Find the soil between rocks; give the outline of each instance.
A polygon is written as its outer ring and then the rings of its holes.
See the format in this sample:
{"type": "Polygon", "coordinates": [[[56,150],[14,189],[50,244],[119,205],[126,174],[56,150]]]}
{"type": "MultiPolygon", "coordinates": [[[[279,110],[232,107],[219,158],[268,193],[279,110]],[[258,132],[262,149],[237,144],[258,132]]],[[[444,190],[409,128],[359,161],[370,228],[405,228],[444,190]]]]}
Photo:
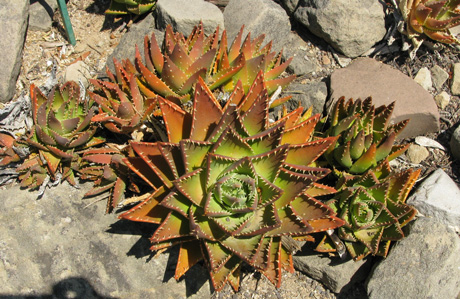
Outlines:
{"type": "MultiPolygon", "coordinates": [[[[23,54],[23,60],[15,97],[28,93],[31,83],[41,87],[48,80],[50,72],[55,68],[58,80],[62,77],[67,66],[79,60],[84,61],[89,67],[93,78],[102,73],[108,56],[118,44],[123,34],[129,30],[130,22],[135,21],[132,16],[107,16],[103,13],[109,6],[110,0],[69,0],[67,6],[77,42],[76,47],[69,46],[59,12],[56,13],[52,29],[48,32],[28,31],[23,54]]],[[[213,294],[211,298],[340,298],[367,298],[363,284],[357,284],[345,294],[333,294],[320,283],[299,272],[293,274],[283,272],[281,289],[276,289],[267,279],[248,267],[243,269],[240,292],[235,294],[228,285],[222,292],[213,294]]],[[[442,46],[438,51],[422,46],[419,50],[415,59],[411,60],[407,52],[399,52],[373,57],[395,68],[413,78],[420,68],[437,65],[446,70],[451,70],[453,63],[459,62],[458,51],[454,47],[442,46]]],[[[322,41],[304,30],[301,36],[308,42],[309,51],[313,51],[323,69],[316,74],[297,78],[298,83],[321,77],[327,77],[335,69],[340,67],[330,47],[322,41]]],[[[401,160],[401,168],[410,166],[422,169],[422,179],[438,168],[441,168],[460,185],[460,163],[453,160],[449,152],[430,149],[430,157],[417,166],[401,160]]],[[[426,136],[439,142],[448,150],[450,138],[460,119],[460,98],[452,95],[449,105],[441,112],[441,132],[426,136]]],[[[449,71],[450,77],[441,89],[451,95],[449,87],[452,73],[449,71]]],[[[216,1],[223,4],[219,7],[223,9],[226,1],[216,1]]],[[[294,29],[299,28],[294,24],[294,29]]]]}

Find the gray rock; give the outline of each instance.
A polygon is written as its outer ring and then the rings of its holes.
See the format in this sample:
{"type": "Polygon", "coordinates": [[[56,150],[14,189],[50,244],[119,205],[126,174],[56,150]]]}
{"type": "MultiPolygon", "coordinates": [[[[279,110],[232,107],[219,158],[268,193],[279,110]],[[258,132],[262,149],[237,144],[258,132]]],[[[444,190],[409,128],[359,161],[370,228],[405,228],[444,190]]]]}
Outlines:
{"type": "Polygon", "coordinates": [[[443,69],[440,66],[436,65],[430,69],[431,73],[433,86],[436,90],[440,90],[442,86],[447,80],[449,78],[449,74],[443,69]]]}
{"type": "Polygon", "coordinates": [[[372,259],[369,258],[356,262],[350,259],[344,262],[343,262],[338,258],[329,258],[328,256],[315,253],[311,255],[295,255],[293,259],[295,268],[300,271],[306,274],[313,279],[321,281],[325,286],[335,293],[345,292],[350,287],[357,282],[365,280],[371,269],[372,259]]]}
{"type": "Polygon", "coordinates": [[[441,110],[445,108],[450,102],[451,97],[450,96],[446,91],[442,91],[442,92],[435,96],[434,98],[437,105],[441,110]]]}
{"type": "MultiPolygon", "coordinates": [[[[282,96],[286,96],[291,95],[292,97],[289,101],[285,103],[286,108],[291,111],[299,107],[299,101],[303,108],[308,108],[313,106],[313,114],[320,113],[320,115],[323,111],[327,96],[327,86],[325,82],[319,81],[313,81],[305,84],[297,83],[293,83],[288,86],[283,92],[282,96]]],[[[281,109],[281,107],[276,107],[275,110],[281,109]]]]}
{"type": "Polygon", "coordinates": [[[171,250],[169,259],[167,253],[151,258],[149,237],[156,228],[145,224],[118,220],[116,214],[105,215],[105,203],[101,201],[94,203],[94,199],[82,199],[83,194],[90,189],[91,184],[83,184],[79,190],[65,183],[47,191],[41,199],[36,200],[37,192],[31,192],[14,187],[2,190],[1,210],[6,212],[0,214],[0,264],[3,268],[0,272],[0,294],[9,294],[25,296],[35,295],[52,295],[56,298],[102,298],[85,296],[96,293],[105,298],[184,298],[195,293],[194,298],[210,298],[210,287],[207,272],[201,265],[196,265],[179,283],[174,280],[174,266],[170,264],[177,256],[177,250],[171,250]],[[59,292],[78,292],[83,295],[77,297],[59,296],[59,292]]]}
{"type": "Polygon", "coordinates": [[[123,59],[128,59],[134,62],[135,52],[135,46],[138,45],[141,55],[144,60],[144,39],[146,35],[150,40],[151,35],[154,31],[156,39],[161,47],[164,37],[164,32],[155,29],[155,20],[152,14],[149,14],[145,19],[131,27],[130,31],[123,35],[118,45],[114,50],[112,54],[108,56],[107,61],[107,65],[112,72],[114,71],[113,58],[117,59],[119,62],[123,59]]]}
{"type": "Polygon", "coordinates": [[[430,154],[428,150],[423,146],[422,146],[415,144],[411,144],[405,154],[408,158],[411,163],[418,164],[425,160],[429,155],[430,154]]]}
{"type": "Polygon", "coordinates": [[[451,138],[450,145],[450,149],[453,156],[458,160],[460,160],[460,125],[454,132],[451,138]]]}
{"type": "Polygon", "coordinates": [[[356,57],[368,51],[372,46],[383,38],[386,32],[384,18],[385,16],[382,5],[379,1],[369,0],[338,0],[334,1],[326,0],[300,0],[297,8],[294,14],[295,19],[307,27],[309,31],[328,42],[333,48],[349,57],[356,57]]]}
{"type": "Polygon", "coordinates": [[[199,24],[200,20],[203,22],[205,34],[210,35],[219,26],[222,31],[224,28],[224,18],[220,9],[216,6],[203,0],[159,0],[156,5],[156,10],[155,10],[157,29],[164,30],[168,24],[171,24],[174,30],[188,36],[192,31],[194,26],[199,24]]]}
{"type": "Polygon", "coordinates": [[[246,25],[243,32],[243,39],[250,31],[252,39],[262,34],[265,34],[265,44],[273,40],[273,50],[279,51],[288,40],[291,29],[289,18],[284,9],[272,0],[231,0],[225,9],[224,13],[225,25],[230,45],[240,30],[242,25],[246,25]]]}
{"type": "Polygon", "coordinates": [[[52,0],[39,0],[31,3],[29,10],[29,29],[39,31],[49,31],[52,27],[52,23],[55,11],[58,7],[58,1],[52,0]]]}
{"type": "Polygon", "coordinates": [[[283,50],[283,56],[284,60],[293,57],[293,59],[289,65],[287,69],[288,72],[296,74],[297,76],[301,76],[307,74],[311,74],[319,71],[320,67],[317,62],[317,60],[314,53],[308,50],[309,47],[305,41],[295,33],[290,33],[290,36],[283,50]]]}
{"type": "Polygon", "coordinates": [[[2,34],[0,38],[1,42],[1,47],[4,51],[3,55],[0,55],[0,102],[7,102],[14,96],[16,82],[19,75],[22,57],[22,53],[23,49],[28,20],[29,0],[4,0],[0,2],[0,26],[2,34]]]}
{"type": "Polygon", "coordinates": [[[438,169],[420,184],[415,193],[407,199],[407,203],[414,206],[422,215],[433,218],[437,221],[450,226],[460,232],[460,190],[456,183],[441,169],[438,169]]]}
{"type": "Polygon", "coordinates": [[[386,259],[382,260],[373,270],[367,282],[367,291],[370,299],[407,298],[456,298],[460,290],[460,240],[457,235],[444,225],[428,218],[419,218],[409,227],[410,231],[406,237],[394,245],[386,259]]]}
{"type": "Polygon", "coordinates": [[[395,100],[396,102],[392,117],[392,122],[398,122],[410,118],[410,122],[401,134],[401,138],[418,136],[431,132],[437,132],[439,129],[439,114],[438,109],[431,94],[424,89],[412,79],[399,71],[389,66],[370,58],[356,58],[348,67],[336,70],[332,73],[330,82],[331,96],[332,101],[327,102],[330,104],[342,96],[346,98],[363,99],[372,95],[373,103],[376,107],[383,105],[388,105],[395,100]]]}
{"type": "Polygon", "coordinates": [[[453,75],[451,85],[451,91],[453,95],[460,95],[460,63],[455,63],[453,67],[453,75]]]}
{"type": "Polygon", "coordinates": [[[84,87],[88,87],[89,84],[88,79],[92,77],[91,76],[90,70],[87,64],[86,64],[82,61],[77,61],[66,68],[64,75],[64,82],[71,81],[80,82],[82,83],[84,87]]]}
{"type": "Polygon", "coordinates": [[[298,5],[299,1],[300,0],[281,0],[280,2],[287,12],[290,15],[294,13],[298,5]]]}
{"type": "Polygon", "coordinates": [[[429,69],[426,67],[422,67],[417,73],[415,77],[414,76],[414,81],[420,85],[426,90],[429,91],[432,89],[433,85],[431,77],[431,73],[429,69]]]}

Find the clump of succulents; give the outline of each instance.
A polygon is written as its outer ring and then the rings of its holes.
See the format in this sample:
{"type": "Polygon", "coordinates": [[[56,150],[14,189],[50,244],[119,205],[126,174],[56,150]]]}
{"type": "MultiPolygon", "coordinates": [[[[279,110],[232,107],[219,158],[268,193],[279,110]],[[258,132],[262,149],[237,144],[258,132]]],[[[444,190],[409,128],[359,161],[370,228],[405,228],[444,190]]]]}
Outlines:
{"type": "Polygon", "coordinates": [[[420,36],[424,35],[435,41],[449,44],[456,43],[460,43],[451,33],[449,29],[458,26],[460,23],[460,0],[445,0],[441,1],[435,0],[399,0],[399,7],[406,23],[407,34],[413,41],[417,48],[421,42],[420,36]]]}
{"type": "Polygon", "coordinates": [[[14,147],[16,144],[16,139],[11,135],[7,133],[0,133],[0,166],[5,166],[11,163],[20,162],[21,158],[15,150],[14,147]]]}
{"type": "Polygon", "coordinates": [[[31,188],[39,187],[44,181],[44,177],[49,176],[52,181],[56,180],[58,175],[75,186],[74,168],[78,168],[78,157],[75,152],[103,143],[105,139],[94,137],[97,127],[91,120],[95,112],[91,102],[80,98],[80,92],[78,84],[74,82],[68,82],[60,87],[56,86],[47,97],[41,92],[39,88],[33,85],[31,87],[32,113],[34,125],[26,141],[28,145],[37,150],[37,154],[32,154],[18,169],[23,186],[31,188]]]}
{"type": "Polygon", "coordinates": [[[246,96],[240,82],[223,109],[201,77],[196,85],[192,111],[188,112],[172,102],[159,97],[159,104],[167,131],[168,142],[132,142],[131,146],[137,156],[124,159],[128,167],[151,186],[154,191],[147,199],[120,216],[124,219],[160,224],[150,239],[153,244],[151,250],[163,250],[175,245],[181,246],[176,268],[175,278],[179,279],[191,266],[204,259],[214,287],[219,292],[228,282],[236,291],[239,286],[241,264],[247,263],[262,273],[275,285],[280,286],[282,269],[293,272],[292,255],[282,241],[282,237],[290,236],[298,238],[307,237],[312,233],[336,228],[343,224],[329,207],[312,197],[310,193],[316,193],[315,182],[328,174],[330,170],[310,166],[337,138],[332,137],[311,141],[313,129],[320,117],[301,120],[298,112],[291,113],[272,125],[268,119],[269,99],[267,91],[263,86],[261,73],[246,96]]]}
{"type": "MultiPolygon", "coordinates": [[[[189,101],[193,92],[193,88],[199,77],[203,78],[211,90],[230,93],[240,80],[246,93],[260,70],[264,73],[264,79],[269,95],[273,94],[279,87],[283,88],[293,80],[294,76],[278,78],[285,71],[291,60],[282,63],[280,53],[271,52],[271,42],[262,48],[263,34],[252,41],[249,33],[242,44],[243,27],[230,48],[227,47],[226,31],[222,32],[222,37],[219,42],[219,27],[210,35],[205,37],[203,25],[201,22],[186,39],[181,33],[174,33],[172,27],[168,25],[165,32],[165,38],[161,49],[153,33],[150,39],[146,36],[144,42],[145,64],[136,45],[136,55],[134,65],[128,59],[121,64],[115,61],[116,77],[108,75],[112,81],[122,85],[121,78],[118,74],[136,73],[137,82],[142,93],[149,98],[159,95],[176,103],[184,103],[189,101]]],[[[282,98],[273,103],[272,106],[280,104],[289,98],[282,98]]]]}
{"type": "Polygon", "coordinates": [[[155,8],[156,0],[111,0],[110,6],[105,12],[106,14],[121,15],[130,13],[134,14],[139,15],[149,12],[155,8]]]}
{"type": "MultiPolygon", "coordinates": [[[[386,257],[388,252],[391,241],[401,240],[404,236],[403,227],[416,216],[416,209],[404,203],[420,172],[410,169],[393,174],[387,161],[383,161],[376,167],[359,176],[351,176],[345,177],[338,186],[339,192],[327,203],[346,223],[338,229],[338,236],[343,242],[348,252],[355,261],[359,260],[369,255],[376,255],[386,257]]],[[[322,252],[335,252],[338,248],[329,236],[325,235],[316,250],[322,252]]]]}
{"type": "Polygon", "coordinates": [[[324,136],[338,136],[335,146],[330,148],[325,155],[329,164],[339,171],[355,174],[362,174],[370,168],[377,165],[377,163],[385,159],[391,160],[402,154],[406,150],[409,145],[395,145],[394,143],[396,138],[407,125],[408,120],[390,125],[390,120],[394,107],[394,103],[376,108],[372,104],[372,99],[369,97],[363,101],[359,99],[354,102],[352,98],[347,101],[342,96],[336,103],[329,118],[328,128],[324,131],[324,136]]]}

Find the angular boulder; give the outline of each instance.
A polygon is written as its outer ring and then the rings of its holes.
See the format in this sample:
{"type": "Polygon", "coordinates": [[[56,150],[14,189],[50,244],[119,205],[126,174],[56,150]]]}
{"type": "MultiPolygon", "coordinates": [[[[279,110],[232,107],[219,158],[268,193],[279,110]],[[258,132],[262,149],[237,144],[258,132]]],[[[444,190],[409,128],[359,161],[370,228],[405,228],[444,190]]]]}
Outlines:
{"type": "Polygon", "coordinates": [[[20,70],[22,58],[22,54],[28,22],[29,0],[2,0],[0,3],[0,22],[1,34],[0,38],[2,47],[4,51],[0,57],[0,102],[8,102],[14,96],[16,83],[20,70]]]}
{"type": "Polygon", "coordinates": [[[392,248],[388,256],[375,266],[367,282],[367,291],[370,299],[407,298],[458,298],[460,290],[460,239],[457,234],[444,225],[433,219],[421,217],[409,226],[409,234],[392,248]]]}
{"type": "Polygon", "coordinates": [[[228,38],[230,45],[240,30],[242,25],[245,25],[243,33],[243,39],[250,31],[252,40],[263,33],[265,35],[264,44],[273,41],[273,45],[272,49],[276,51],[280,50],[288,40],[291,27],[288,15],[280,5],[271,0],[231,0],[228,4],[224,11],[225,27],[227,31],[228,38]]]}
{"type": "Polygon", "coordinates": [[[155,12],[157,29],[164,30],[168,24],[172,25],[174,31],[180,32],[186,36],[190,34],[195,26],[201,21],[203,22],[205,34],[208,35],[214,32],[215,28],[219,26],[222,31],[224,28],[224,18],[220,9],[215,5],[203,0],[159,0],[156,5],[155,12]]]}
{"type": "Polygon", "coordinates": [[[310,32],[323,39],[336,50],[351,58],[356,57],[368,51],[372,46],[383,38],[386,32],[385,25],[385,16],[382,4],[378,1],[372,0],[300,0],[294,14],[295,19],[307,27],[310,32]]]}

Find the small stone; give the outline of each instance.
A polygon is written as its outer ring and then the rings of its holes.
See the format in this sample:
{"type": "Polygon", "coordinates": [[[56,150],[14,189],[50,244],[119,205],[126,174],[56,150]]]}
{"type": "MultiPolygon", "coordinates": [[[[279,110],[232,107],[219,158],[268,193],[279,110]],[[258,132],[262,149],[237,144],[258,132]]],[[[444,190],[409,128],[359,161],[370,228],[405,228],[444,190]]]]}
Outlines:
{"type": "Polygon", "coordinates": [[[451,86],[451,91],[453,95],[460,95],[460,63],[455,63],[453,67],[453,74],[451,86]]]}
{"type": "Polygon", "coordinates": [[[424,88],[425,90],[429,91],[431,90],[433,85],[432,82],[431,78],[431,74],[430,70],[426,67],[422,67],[424,68],[421,68],[415,77],[414,80],[416,82],[424,88]]]}
{"type": "Polygon", "coordinates": [[[449,78],[449,74],[443,69],[437,65],[436,65],[430,69],[431,73],[432,80],[433,86],[435,89],[439,90],[442,86],[447,80],[449,78]]]}
{"type": "Polygon", "coordinates": [[[322,55],[322,61],[323,65],[327,65],[331,64],[331,61],[328,56],[324,55],[323,57],[322,55]]]}
{"type": "Polygon", "coordinates": [[[416,144],[411,144],[408,149],[406,153],[406,155],[410,161],[411,163],[418,164],[425,160],[429,155],[430,154],[428,150],[424,147],[416,144]]]}
{"type": "Polygon", "coordinates": [[[449,104],[450,100],[450,96],[447,92],[443,91],[442,92],[434,97],[436,103],[438,107],[442,110],[449,104]]]}
{"type": "Polygon", "coordinates": [[[456,231],[460,231],[460,190],[456,183],[441,169],[438,169],[423,181],[416,191],[407,201],[408,204],[412,205],[424,216],[433,218],[438,222],[443,223],[451,227],[456,231]]]}

